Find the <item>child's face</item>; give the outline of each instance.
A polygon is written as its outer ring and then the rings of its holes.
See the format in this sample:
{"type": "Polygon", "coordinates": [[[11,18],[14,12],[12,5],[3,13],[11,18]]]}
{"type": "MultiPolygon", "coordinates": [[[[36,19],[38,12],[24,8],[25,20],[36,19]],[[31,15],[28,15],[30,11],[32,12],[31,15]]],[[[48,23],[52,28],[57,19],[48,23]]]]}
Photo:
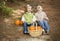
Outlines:
{"type": "Polygon", "coordinates": [[[32,7],[30,6],[31,7],[27,7],[27,11],[30,12],[32,11],[32,7]]]}
{"type": "Polygon", "coordinates": [[[38,11],[42,11],[42,7],[41,6],[37,6],[37,9],[38,11]]]}

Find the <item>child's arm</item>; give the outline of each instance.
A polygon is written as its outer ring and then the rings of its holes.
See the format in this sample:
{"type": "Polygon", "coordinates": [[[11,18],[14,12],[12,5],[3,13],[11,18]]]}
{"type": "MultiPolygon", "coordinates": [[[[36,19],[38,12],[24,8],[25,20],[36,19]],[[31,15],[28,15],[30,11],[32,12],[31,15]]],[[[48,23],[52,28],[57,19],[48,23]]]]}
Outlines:
{"type": "Polygon", "coordinates": [[[37,21],[36,20],[36,17],[34,15],[32,21],[33,22],[37,21]]]}
{"type": "Polygon", "coordinates": [[[22,20],[24,24],[25,21],[24,16],[22,16],[22,20]]]}
{"type": "Polygon", "coordinates": [[[44,19],[49,20],[49,19],[46,14],[45,12],[44,14],[44,19]]]}
{"type": "Polygon", "coordinates": [[[36,12],[35,15],[36,21],[38,21],[37,18],[38,20],[38,16],[36,12]]]}

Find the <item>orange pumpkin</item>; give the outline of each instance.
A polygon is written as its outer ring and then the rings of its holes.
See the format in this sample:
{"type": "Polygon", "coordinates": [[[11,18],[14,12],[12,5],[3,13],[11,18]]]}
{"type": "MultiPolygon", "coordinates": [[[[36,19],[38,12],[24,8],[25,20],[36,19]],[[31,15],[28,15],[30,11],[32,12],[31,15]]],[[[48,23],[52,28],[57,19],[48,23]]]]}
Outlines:
{"type": "MultiPolygon", "coordinates": [[[[36,30],[36,27],[35,26],[31,26],[30,25],[29,30],[36,30]]],[[[39,26],[37,26],[37,30],[41,30],[43,29],[39,26]]]]}
{"type": "Polygon", "coordinates": [[[15,23],[17,25],[22,25],[24,23],[20,20],[16,20],[15,23]]]}
{"type": "Polygon", "coordinates": [[[30,30],[35,30],[35,27],[34,26],[30,26],[29,29],[30,30]]]}
{"type": "Polygon", "coordinates": [[[17,25],[21,24],[20,23],[20,20],[16,20],[15,23],[17,25]]]}

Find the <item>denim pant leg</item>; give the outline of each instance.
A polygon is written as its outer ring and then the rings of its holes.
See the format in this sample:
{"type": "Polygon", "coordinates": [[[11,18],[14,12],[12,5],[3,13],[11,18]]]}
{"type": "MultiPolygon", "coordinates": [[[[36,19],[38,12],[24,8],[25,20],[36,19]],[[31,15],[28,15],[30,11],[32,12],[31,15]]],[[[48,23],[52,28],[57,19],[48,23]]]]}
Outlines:
{"type": "Polygon", "coordinates": [[[49,32],[50,28],[48,24],[47,20],[43,20],[45,28],[45,30],[48,30],[49,32]]]}
{"type": "Polygon", "coordinates": [[[27,33],[28,32],[27,23],[25,21],[23,25],[24,27],[24,31],[22,32],[27,33]]]}
{"type": "Polygon", "coordinates": [[[41,25],[42,29],[45,29],[43,21],[37,21],[40,27],[41,25]]]}

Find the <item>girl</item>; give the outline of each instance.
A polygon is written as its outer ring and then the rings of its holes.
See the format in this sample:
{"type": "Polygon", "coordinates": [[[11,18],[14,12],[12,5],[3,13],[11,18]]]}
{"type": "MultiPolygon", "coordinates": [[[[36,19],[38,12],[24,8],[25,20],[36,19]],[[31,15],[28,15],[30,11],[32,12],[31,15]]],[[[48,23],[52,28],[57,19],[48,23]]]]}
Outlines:
{"type": "Polygon", "coordinates": [[[30,11],[32,11],[32,7],[29,5],[27,5],[27,12],[23,14],[25,15],[22,16],[22,20],[24,24],[23,23],[24,28],[24,32],[23,30],[24,34],[26,34],[28,33],[28,25],[31,25],[34,21],[35,23],[36,19],[32,12],[30,11]]]}

